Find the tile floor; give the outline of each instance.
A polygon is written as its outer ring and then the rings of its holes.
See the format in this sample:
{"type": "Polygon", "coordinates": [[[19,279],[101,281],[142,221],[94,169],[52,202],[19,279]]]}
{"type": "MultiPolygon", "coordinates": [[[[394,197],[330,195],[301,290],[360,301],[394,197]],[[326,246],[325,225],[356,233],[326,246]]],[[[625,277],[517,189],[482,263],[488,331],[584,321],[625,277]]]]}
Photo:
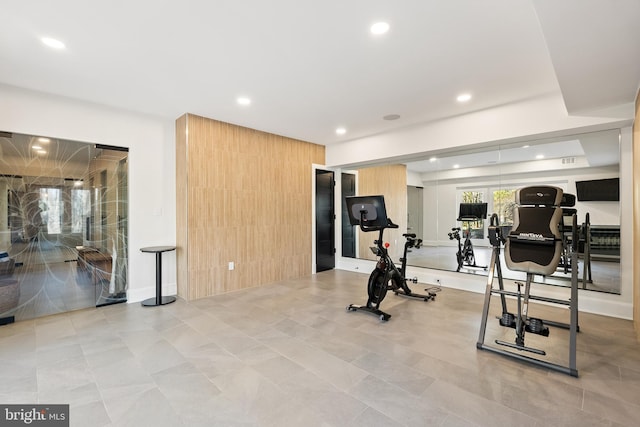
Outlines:
{"type": "MultiPolygon", "coordinates": [[[[114,295],[109,293],[109,273],[98,269],[95,278],[99,285],[94,284],[94,276],[90,271],[79,269],[77,261],[78,254],[74,247],[58,245],[42,239],[38,241],[26,243],[13,243],[9,252],[20,265],[15,270],[13,277],[20,282],[20,298],[18,308],[12,313],[17,320],[25,320],[111,303],[115,300],[109,297],[114,295]]],[[[0,317],[4,317],[2,312],[0,317]]]]}
{"type": "MultiPolygon", "coordinates": [[[[640,421],[640,347],[631,322],[581,313],[578,343],[578,379],[476,349],[483,295],[444,288],[433,302],[421,302],[388,294],[381,307],[393,316],[386,324],[366,313],[345,311],[347,304],[366,302],[366,275],[336,270],[302,278],[187,303],[181,300],[163,307],[145,308],[136,303],[88,309],[0,326],[0,403],[69,403],[73,426],[562,426],[637,426],[640,421]]],[[[552,328],[550,338],[531,337],[533,344],[549,349],[551,357],[561,357],[567,348],[566,332],[552,328]]],[[[513,332],[499,327],[495,321],[488,327],[487,340],[513,332]]],[[[548,315],[562,317],[567,310],[533,307],[548,315]]]]}

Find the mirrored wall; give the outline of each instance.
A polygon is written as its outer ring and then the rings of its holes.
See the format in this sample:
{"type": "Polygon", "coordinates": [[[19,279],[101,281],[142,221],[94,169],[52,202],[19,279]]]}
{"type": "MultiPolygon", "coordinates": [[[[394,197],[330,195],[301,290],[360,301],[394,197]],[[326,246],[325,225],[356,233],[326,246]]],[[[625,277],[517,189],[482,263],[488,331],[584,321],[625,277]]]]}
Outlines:
{"type": "MultiPolygon", "coordinates": [[[[575,210],[580,231],[578,275],[581,289],[620,294],[620,208],[616,193],[619,176],[620,130],[612,130],[574,135],[568,137],[521,142],[461,151],[444,152],[430,158],[420,159],[406,163],[407,173],[407,230],[422,236],[424,244],[419,250],[414,249],[407,255],[408,265],[459,272],[463,274],[486,275],[491,252],[487,234],[489,219],[468,220],[469,210],[481,210],[473,216],[482,216],[483,207],[488,217],[495,212],[506,231],[512,223],[515,190],[530,185],[552,185],[562,188],[564,192],[578,196],[575,205],[566,207],[575,210]],[[459,243],[463,248],[465,243],[473,249],[473,257],[467,257],[461,264],[457,256],[459,243]]],[[[546,277],[536,276],[536,281],[553,285],[568,286],[571,275],[570,266],[562,262],[555,274],[546,277]]],[[[513,279],[525,279],[524,273],[510,271],[503,265],[503,276],[513,279]]]]}
{"type": "Polygon", "coordinates": [[[51,138],[42,136],[0,132],[0,270],[0,322],[18,321],[82,308],[111,304],[126,301],[128,246],[128,150],[124,148],[51,138]]]}

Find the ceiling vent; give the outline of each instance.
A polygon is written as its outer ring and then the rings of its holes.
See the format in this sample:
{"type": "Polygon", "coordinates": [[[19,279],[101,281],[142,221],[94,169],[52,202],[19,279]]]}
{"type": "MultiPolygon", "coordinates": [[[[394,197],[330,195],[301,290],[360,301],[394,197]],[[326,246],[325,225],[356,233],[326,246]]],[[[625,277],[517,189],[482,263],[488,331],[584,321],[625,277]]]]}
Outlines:
{"type": "Polygon", "coordinates": [[[575,164],[576,162],[576,158],[574,157],[566,157],[561,159],[563,165],[568,164],[575,164]]]}

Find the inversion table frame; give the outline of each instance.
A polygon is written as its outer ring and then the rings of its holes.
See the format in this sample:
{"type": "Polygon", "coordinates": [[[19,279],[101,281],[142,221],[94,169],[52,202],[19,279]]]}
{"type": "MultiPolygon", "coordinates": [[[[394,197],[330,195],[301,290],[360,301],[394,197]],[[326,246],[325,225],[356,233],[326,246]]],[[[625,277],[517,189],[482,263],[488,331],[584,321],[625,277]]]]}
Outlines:
{"type": "MultiPolygon", "coordinates": [[[[524,294],[505,290],[503,282],[500,260],[501,245],[505,242],[495,216],[495,224],[492,216],[489,238],[493,247],[489,269],[479,335],[476,348],[489,351],[576,377],[578,376],[576,356],[578,325],[578,253],[576,246],[572,252],[571,259],[571,274],[570,297],[566,300],[533,295],[529,294],[534,273],[527,272],[524,294]],[[526,311],[529,300],[545,302],[569,307],[570,313],[570,324],[544,320],[544,324],[569,329],[568,365],[561,365],[538,358],[522,354],[525,351],[540,355],[546,355],[544,351],[524,346],[524,343],[509,343],[495,339],[495,344],[516,350],[516,352],[485,343],[486,328],[490,309],[491,295],[500,295],[503,313],[507,313],[505,296],[522,298],[525,309],[525,321],[527,315],[526,311]],[[493,286],[497,272],[498,288],[493,286]]],[[[573,230],[574,236],[572,244],[577,246],[577,221],[574,214],[573,223],[573,230]]]]}

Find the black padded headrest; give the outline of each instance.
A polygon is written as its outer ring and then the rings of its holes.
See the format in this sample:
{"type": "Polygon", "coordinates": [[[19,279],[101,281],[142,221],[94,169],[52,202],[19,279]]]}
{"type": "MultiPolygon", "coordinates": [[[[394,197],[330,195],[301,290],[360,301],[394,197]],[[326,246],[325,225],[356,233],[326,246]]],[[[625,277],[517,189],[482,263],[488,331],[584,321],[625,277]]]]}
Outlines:
{"type": "Polygon", "coordinates": [[[576,196],[572,194],[567,193],[563,193],[563,194],[560,206],[563,207],[571,207],[575,206],[576,200],[576,196]]]}
{"type": "Polygon", "coordinates": [[[515,198],[516,203],[521,206],[528,205],[543,206],[560,206],[563,195],[563,190],[557,187],[549,186],[530,186],[532,187],[527,187],[517,190],[515,198]]]}

